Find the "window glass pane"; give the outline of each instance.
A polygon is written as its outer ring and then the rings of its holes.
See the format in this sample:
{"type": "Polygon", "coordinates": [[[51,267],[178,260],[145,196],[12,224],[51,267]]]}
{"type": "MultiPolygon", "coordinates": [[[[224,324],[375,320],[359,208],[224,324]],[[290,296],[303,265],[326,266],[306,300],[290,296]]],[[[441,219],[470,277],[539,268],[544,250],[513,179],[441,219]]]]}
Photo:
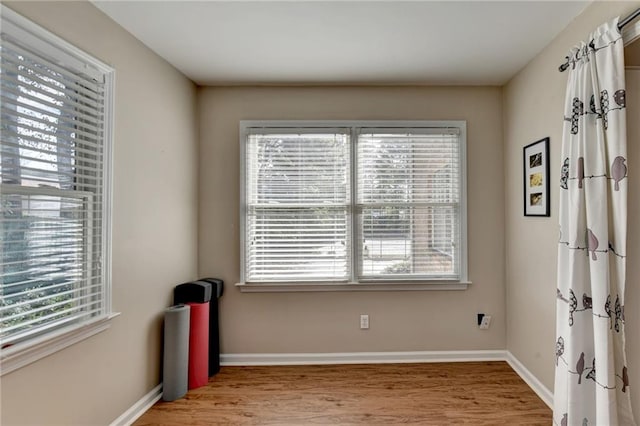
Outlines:
{"type": "Polygon", "coordinates": [[[458,202],[460,197],[459,188],[459,162],[460,148],[458,135],[440,134],[360,134],[358,138],[358,203],[395,203],[418,202],[424,203],[437,202],[458,202]]]}
{"type": "Polygon", "coordinates": [[[350,243],[351,226],[347,207],[350,201],[349,172],[350,161],[348,135],[340,133],[279,133],[250,134],[247,149],[247,199],[245,229],[246,234],[245,277],[246,281],[343,281],[349,279],[351,254],[350,243]]]}
{"type": "Polygon", "coordinates": [[[458,135],[432,132],[425,134],[398,131],[398,133],[374,133],[364,132],[359,135],[357,164],[359,245],[360,263],[359,274],[361,279],[414,279],[418,278],[439,279],[459,279],[459,219],[460,181],[459,158],[460,148],[458,135]]]}
{"type": "Polygon", "coordinates": [[[350,245],[348,237],[350,229],[346,209],[329,207],[269,208],[254,207],[250,209],[247,216],[247,236],[248,250],[246,264],[249,281],[301,281],[346,280],[349,276],[350,245]]]}
{"type": "Polygon", "coordinates": [[[349,153],[348,136],[344,134],[259,134],[250,136],[248,148],[248,182],[247,201],[251,204],[289,204],[304,205],[312,203],[333,204],[343,204],[349,200],[349,153]]]}
{"type": "Polygon", "coordinates": [[[387,207],[362,208],[359,217],[360,234],[362,238],[360,249],[361,257],[360,274],[362,278],[409,279],[416,276],[435,278],[451,278],[459,275],[459,252],[456,245],[458,238],[458,208],[453,206],[403,207],[385,206],[387,207]]]}
{"type": "Polygon", "coordinates": [[[23,190],[19,193],[10,193],[11,187],[5,185],[0,198],[3,208],[1,232],[3,245],[2,256],[2,284],[0,288],[0,309],[2,316],[0,323],[0,336],[2,340],[53,322],[59,322],[68,318],[76,320],[96,307],[90,300],[100,289],[89,285],[87,273],[87,260],[90,253],[85,226],[90,215],[90,195],[69,191],[67,196],[41,195],[35,191],[23,190]]]}

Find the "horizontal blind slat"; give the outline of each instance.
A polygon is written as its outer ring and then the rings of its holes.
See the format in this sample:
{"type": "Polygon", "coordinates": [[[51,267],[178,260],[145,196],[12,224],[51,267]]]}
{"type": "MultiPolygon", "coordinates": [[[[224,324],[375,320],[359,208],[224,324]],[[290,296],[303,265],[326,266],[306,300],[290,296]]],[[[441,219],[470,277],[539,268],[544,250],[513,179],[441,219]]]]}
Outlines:
{"type": "Polygon", "coordinates": [[[102,168],[103,162],[103,155],[102,151],[96,151],[86,150],[78,146],[83,144],[81,143],[73,144],[72,153],[68,155],[58,150],[56,144],[39,139],[29,138],[14,132],[3,132],[2,147],[2,152],[6,152],[15,151],[15,149],[22,149],[26,151],[36,152],[41,154],[48,155],[54,152],[57,158],[62,159],[66,161],[71,160],[75,161],[77,154],[89,154],[95,158],[90,158],[86,155],[81,155],[79,159],[84,164],[93,164],[96,169],[102,168]],[[38,144],[37,147],[23,142],[33,142],[38,144]],[[23,139],[22,144],[18,139],[23,139]]]}
{"type": "Polygon", "coordinates": [[[99,308],[72,314],[64,314],[64,316],[59,318],[49,319],[44,323],[36,325],[38,327],[25,327],[21,330],[17,330],[11,333],[10,337],[3,337],[2,341],[4,345],[8,345],[26,340],[28,338],[34,336],[41,335],[46,332],[63,328],[72,324],[99,317],[104,314],[101,308],[99,308]]]}
{"type": "Polygon", "coordinates": [[[7,56],[12,55],[14,58],[18,56],[25,58],[31,62],[39,64],[45,67],[51,77],[57,79],[61,78],[66,82],[82,87],[92,88],[96,92],[103,90],[104,84],[93,79],[72,71],[51,61],[47,58],[28,49],[20,45],[20,42],[3,36],[2,41],[2,53],[7,56]]]}
{"type": "MultiPolygon", "coordinates": [[[[84,306],[100,302],[89,303],[85,302],[79,303],[77,302],[93,299],[97,296],[94,294],[86,294],[84,295],[76,296],[43,306],[34,309],[30,309],[27,313],[19,313],[3,316],[2,321],[6,323],[16,319],[29,317],[35,314],[69,304],[74,304],[79,307],[84,306]]],[[[39,302],[36,300],[30,302],[31,304],[35,304],[39,302]]],[[[100,285],[91,286],[97,289],[101,287],[100,285]]],[[[78,290],[75,292],[79,293],[84,290],[78,290]]],[[[13,304],[6,307],[9,308],[13,307],[13,304]]]]}
{"type": "MultiPolygon", "coordinates": [[[[74,127],[92,131],[98,133],[102,131],[102,126],[104,119],[102,111],[93,110],[86,106],[80,105],[70,100],[66,100],[55,103],[53,100],[35,96],[36,92],[34,90],[24,91],[16,90],[3,84],[1,86],[3,94],[15,105],[26,110],[36,110],[46,116],[54,116],[62,121],[73,121],[74,127]],[[78,118],[74,121],[69,117],[76,117],[78,118]],[[72,107],[66,106],[70,104],[72,107]]],[[[8,112],[8,108],[4,106],[3,111],[8,112]]]]}
{"type": "MultiPolygon", "coordinates": [[[[91,306],[100,306],[102,302],[100,301],[96,301],[86,306],[79,306],[64,310],[40,317],[27,321],[21,322],[12,326],[2,328],[2,332],[0,332],[0,336],[9,335],[10,331],[25,329],[29,326],[58,318],[64,317],[72,313],[76,314],[76,320],[80,317],[89,317],[93,314],[97,314],[101,311],[99,308],[95,308],[88,310],[91,306]]],[[[8,338],[4,337],[2,339],[5,344],[12,340],[8,338]]]]}
{"type": "Polygon", "coordinates": [[[24,61],[17,61],[11,58],[7,58],[2,54],[3,64],[3,68],[2,72],[10,77],[7,81],[12,84],[19,75],[18,81],[27,85],[36,86],[46,92],[56,91],[65,95],[85,102],[90,106],[97,109],[101,109],[103,93],[92,91],[86,88],[72,84],[68,85],[64,84],[55,84],[54,80],[47,79],[42,71],[38,71],[24,61]]]}
{"type": "Polygon", "coordinates": [[[94,126],[89,126],[84,122],[78,122],[72,117],[60,115],[56,115],[31,105],[25,106],[21,103],[5,102],[6,97],[2,97],[2,107],[1,112],[3,121],[14,123],[10,126],[5,126],[11,129],[12,134],[22,137],[36,137],[25,132],[32,132],[39,136],[41,141],[47,143],[55,143],[57,146],[57,138],[61,136],[59,130],[67,132],[69,137],[73,134],[73,140],[79,144],[93,146],[96,151],[101,148],[100,141],[103,135],[103,131],[94,126]],[[47,127],[55,128],[56,132],[48,131],[47,127]],[[44,136],[50,137],[51,140],[43,139],[44,136]],[[30,111],[32,114],[28,114],[24,111],[30,111]],[[41,117],[33,115],[40,113],[41,117]],[[22,132],[18,132],[17,129],[22,129],[22,132]],[[47,116],[51,120],[46,120],[47,116]],[[21,112],[17,109],[24,110],[21,112]]]}
{"type": "MultiPolygon", "coordinates": [[[[95,260],[76,261],[75,259],[67,259],[67,265],[70,265],[69,270],[72,271],[74,267],[78,270],[86,270],[92,268],[94,275],[88,277],[90,278],[99,278],[101,270],[99,265],[102,263],[95,260]]],[[[19,287],[24,287],[30,284],[36,284],[42,281],[40,276],[37,278],[13,282],[6,282],[3,287],[6,291],[5,295],[8,297],[18,291],[12,288],[19,287]]],[[[62,274],[42,274],[42,277],[47,277],[48,280],[50,277],[62,278],[66,277],[62,274]]],[[[70,276],[76,273],[68,275],[72,281],[77,281],[75,278],[70,276]]],[[[23,273],[34,273],[33,271],[29,270],[23,273]]]]}
{"type": "MultiPolygon", "coordinates": [[[[23,160],[34,166],[41,163],[45,167],[57,166],[62,163],[58,160],[49,160],[31,156],[23,151],[31,151],[31,148],[22,148],[23,152],[20,154],[10,153],[6,154],[4,150],[0,151],[2,156],[5,158],[12,158],[18,160],[23,160]]],[[[76,164],[72,164],[70,165],[76,173],[74,174],[86,175],[94,177],[92,174],[96,174],[96,166],[100,165],[100,163],[94,162],[83,162],[81,162],[86,165],[76,164]]],[[[36,167],[32,167],[32,169],[39,170],[55,172],[56,171],[36,167]]],[[[54,153],[49,155],[57,158],[62,157],[54,153]]]]}

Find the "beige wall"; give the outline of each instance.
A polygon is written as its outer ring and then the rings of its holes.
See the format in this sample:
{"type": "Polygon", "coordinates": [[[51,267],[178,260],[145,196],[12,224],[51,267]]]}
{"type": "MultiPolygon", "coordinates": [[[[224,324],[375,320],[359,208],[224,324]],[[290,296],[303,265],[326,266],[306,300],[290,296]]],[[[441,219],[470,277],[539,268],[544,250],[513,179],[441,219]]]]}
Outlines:
{"type": "Polygon", "coordinates": [[[4,425],[21,424],[39,425],[44,424],[108,424],[159,383],[161,322],[163,308],[169,304],[172,287],[177,283],[196,278],[197,174],[196,88],[190,81],[87,2],[7,2],[6,5],[116,68],[113,239],[113,309],[123,314],[114,320],[110,329],[44,359],[2,377],[2,401],[0,422],[4,425]]]}
{"type": "MultiPolygon", "coordinates": [[[[578,17],[547,47],[504,87],[505,203],[506,241],[507,347],[548,389],[553,389],[554,371],[556,260],[558,232],[558,184],[559,174],[563,108],[567,74],[558,72],[558,67],[569,49],[583,39],[600,24],[617,15],[625,16],[640,5],[638,2],[604,2],[592,4],[578,17]],[[524,218],[522,212],[522,147],[545,136],[551,137],[551,218],[524,218]]],[[[628,355],[633,383],[640,383],[640,342],[640,325],[638,313],[640,306],[640,266],[632,260],[640,258],[640,230],[636,224],[640,210],[637,190],[630,191],[628,256],[629,262],[627,305],[627,317],[628,355]]],[[[638,116],[639,89],[637,74],[634,82],[628,86],[629,117],[638,116]]],[[[640,141],[635,127],[635,140],[629,139],[629,164],[640,164],[640,141]]],[[[637,386],[632,390],[635,413],[640,413],[640,391],[637,386]]],[[[640,186],[639,175],[629,172],[630,185],[640,186]]],[[[631,124],[638,125],[638,120],[630,119],[631,124]]]]}
{"type": "Polygon", "coordinates": [[[503,218],[503,198],[502,109],[500,88],[334,87],[199,88],[200,136],[200,184],[199,275],[217,276],[225,280],[228,290],[221,300],[221,348],[224,353],[279,353],[503,349],[505,345],[503,218]],[[469,275],[473,283],[467,291],[279,293],[261,294],[240,293],[233,285],[239,281],[239,121],[249,119],[336,119],[467,120],[468,134],[469,275]],[[493,325],[489,331],[480,331],[476,324],[476,312],[493,314],[493,325]],[[370,314],[371,328],[367,331],[359,330],[359,314],[370,314]]]}
{"type": "Polygon", "coordinates": [[[636,40],[636,41],[628,45],[625,49],[625,65],[627,66],[640,67],[640,40],[636,40]]]}

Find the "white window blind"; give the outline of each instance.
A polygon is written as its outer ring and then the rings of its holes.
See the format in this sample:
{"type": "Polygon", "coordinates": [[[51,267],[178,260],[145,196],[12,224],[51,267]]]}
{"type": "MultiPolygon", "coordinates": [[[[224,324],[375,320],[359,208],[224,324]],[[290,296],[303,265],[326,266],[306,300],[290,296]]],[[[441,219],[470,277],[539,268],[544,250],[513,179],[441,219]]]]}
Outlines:
{"type": "Polygon", "coordinates": [[[351,122],[304,122],[308,127],[295,124],[261,122],[252,127],[250,123],[241,124],[244,176],[242,213],[243,229],[243,283],[294,283],[336,281],[346,285],[371,282],[466,282],[465,214],[464,199],[464,122],[447,122],[440,126],[418,121],[425,126],[403,126],[404,122],[368,123],[351,122]]]}
{"type": "Polygon", "coordinates": [[[460,279],[460,142],[458,129],[361,129],[358,136],[357,175],[357,208],[359,236],[360,279],[410,279],[415,277],[434,279],[460,279]]]}
{"type": "Polygon", "coordinates": [[[246,148],[246,161],[245,280],[249,282],[298,281],[347,281],[350,276],[350,228],[349,215],[350,193],[350,169],[349,136],[345,131],[328,129],[320,130],[306,129],[302,132],[293,130],[254,129],[248,137],[246,148]]]}
{"type": "Polygon", "coordinates": [[[69,326],[91,322],[110,314],[109,271],[108,204],[109,136],[105,124],[108,105],[106,97],[111,89],[109,75],[112,71],[94,59],[86,60],[64,46],[56,47],[53,38],[40,37],[43,31],[33,32],[4,18],[0,48],[1,68],[1,106],[2,131],[0,148],[0,197],[2,212],[0,219],[0,338],[4,348],[69,326]]]}

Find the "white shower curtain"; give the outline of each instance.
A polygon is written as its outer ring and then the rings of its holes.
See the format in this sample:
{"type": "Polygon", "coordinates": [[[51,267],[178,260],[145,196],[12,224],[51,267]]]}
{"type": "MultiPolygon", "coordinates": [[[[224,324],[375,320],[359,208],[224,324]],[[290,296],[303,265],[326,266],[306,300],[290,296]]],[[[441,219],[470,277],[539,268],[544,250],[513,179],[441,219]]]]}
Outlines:
{"type": "Polygon", "coordinates": [[[554,396],[554,425],[635,425],[630,404],[630,389],[625,351],[625,300],[627,213],[627,166],[623,42],[616,19],[599,27],[588,39],[570,52],[570,64],[565,104],[559,210],[560,234],[558,257],[556,368],[554,396]]]}

